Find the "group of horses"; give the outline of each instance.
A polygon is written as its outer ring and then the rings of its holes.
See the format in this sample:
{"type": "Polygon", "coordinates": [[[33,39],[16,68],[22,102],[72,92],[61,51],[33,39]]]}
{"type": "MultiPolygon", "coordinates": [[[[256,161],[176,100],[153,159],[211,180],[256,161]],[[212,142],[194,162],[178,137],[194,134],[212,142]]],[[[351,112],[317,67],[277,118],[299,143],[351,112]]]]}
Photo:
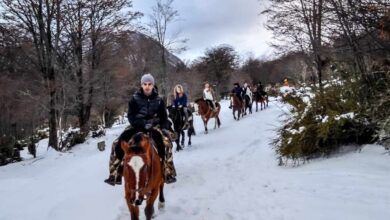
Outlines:
{"type": "MultiPolygon", "coordinates": [[[[159,209],[164,208],[164,170],[162,161],[159,156],[153,140],[146,134],[140,132],[133,136],[129,142],[123,141],[120,143],[125,155],[123,161],[123,174],[125,181],[125,197],[130,213],[132,220],[139,220],[139,207],[145,199],[146,205],[144,211],[147,220],[152,219],[154,212],[154,202],[159,196],[159,209]]],[[[172,122],[176,135],[175,141],[177,146],[176,151],[181,150],[185,142],[185,135],[184,131],[187,130],[188,139],[188,145],[191,145],[191,136],[196,134],[193,124],[192,110],[188,112],[188,118],[189,126],[185,127],[184,113],[182,108],[176,108],[172,106],[167,106],[168,115],[172,122]]],[[[221,105],[216,102],[214,110],[207,101],[202,98],[195,100],[195,110],[200,116],[204,124],[206,134],[208,133],[207,124],[210,119],[215,118],[214,130],[222,124],[220,123],[219,114],[221,110],[221,105]]],[[[241,102],[232,94],[233,102],[233,112],[238,111],[246,113],[246,110],[250,104],[250,114],[253,104],[246,101],[241,102]]],[[[263,103],[268,102],[268,98],[254,96],[253,99],[256,104],[256,112],[257,110],[257,103],[261,102],[261,109],[263,109],[263,103]]]]}
{"type": "Polygon", "coordinates": [[[253,94],[251,98],[248,94],[243,95],[243,97],[239,97],[234,93],[230,93],[230,97],[232,105],[233,112],[233,116],[235,120],[239,120],[241,115],[241,117],[242,117],[247,114],[247,110],[249,114],[252,114],[252,107],[255,102],[256,106],[256,113],[258,110],[258,105],[260,102],[260,110],[262,110],[268,107],[268,95],[264,92],[259,91],[258,93],[256,90],[251,94],[253,94]],[[236,118],[236,114],[237,112],[237,116],[236,118]]]}

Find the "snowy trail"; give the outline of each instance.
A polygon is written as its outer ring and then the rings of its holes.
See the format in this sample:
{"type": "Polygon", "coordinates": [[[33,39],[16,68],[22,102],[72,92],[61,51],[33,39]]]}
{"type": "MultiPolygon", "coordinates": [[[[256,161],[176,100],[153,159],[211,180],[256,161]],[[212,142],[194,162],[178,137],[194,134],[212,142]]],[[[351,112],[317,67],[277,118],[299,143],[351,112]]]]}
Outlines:
{"type": "MultiPolygon", "coordinates": [[[[280,124],[278,117],[282,112],[277,102],[271,102],[269,108],[245,117],[239,121],[234,121],[227,102],[222,102],[221,128],[213,130],[214,123],[213,118],[209,123],[209,134],[204,134],[203,124],[198,116],[194,117],[197,134],[193,139],[193,146],[173,155],[178,175],[178,182],[165,186],[166,206],[165,211],[158,211],[156,206],[157,219],[161,220],[246,219],[368,219],[386,219],[390,216],[389,157],[380,146],[372,145],[365,146],[361,153],[354,152],[323,160],[316,160],[297,168],[279,167],[273,150],[269,143],[275,136],[275,130],[280,124]]],[[[110,145],[123,129],[124,125],[108,130],[106,138],[92,139],[68,153],[47,152],[44,147],[39,147],[39,156],[45,158],[35,161],[31,159],[4,167],[0,167],[0,220],[48,219],[83,219],[122,220],[129,219],[129,214],[123,198],[123,186],[110,187],[101,181],[107,176],[107,167],[110,145]],[[100,140],[106,140],[107,149],[104,153],[96,151],[96,143],[100,140]]],[[[141,217],[145,218],[142,210],[141,217]]]]}

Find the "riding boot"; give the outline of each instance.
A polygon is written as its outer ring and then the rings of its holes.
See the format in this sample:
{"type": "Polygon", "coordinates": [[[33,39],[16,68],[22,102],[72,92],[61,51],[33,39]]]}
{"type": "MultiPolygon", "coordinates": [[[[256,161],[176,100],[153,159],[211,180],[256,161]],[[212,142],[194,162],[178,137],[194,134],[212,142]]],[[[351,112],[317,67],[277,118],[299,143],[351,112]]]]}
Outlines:
{"type": "Polygon", "coordinates": [[[212,110],[215,112],[217,112],[217,108],[215,103],[213,102],[215,101],[210,102],[212,103],[212,110]]]}
{"type": "Polygon", "coordinates": [[[189,124],[188,117],[189,119],[188,114],[188,110],[185,106],[183,109],[185,118],[185,121],[183,126],[183,130],[187,129],[189,126],[189,124]]]}

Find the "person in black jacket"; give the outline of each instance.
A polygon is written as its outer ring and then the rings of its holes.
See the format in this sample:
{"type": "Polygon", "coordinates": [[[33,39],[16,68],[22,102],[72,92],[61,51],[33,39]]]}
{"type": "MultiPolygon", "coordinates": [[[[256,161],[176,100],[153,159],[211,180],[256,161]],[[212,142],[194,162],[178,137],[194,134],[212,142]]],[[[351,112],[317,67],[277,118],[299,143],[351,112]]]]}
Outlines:
{"type": "Polygon", "coordinates": [[[128,118],[130,125],[113,144],[110,160],[110,177],[104,181],[110,185],[121,184],[122,174],[122,169],[121,165],[124,153],[120,146],[120,140],[129,141],[133,135],[139,132],[147,132],[152,138],[155,141],[158,152],[164,162],[165,180],[166,183],[171,183],[176,181],[176,173],[173,162],[172,155],[172,147],[170,125],[168,119],[165,103],[154,88],[154,77],[150,74],[144,74],[141,79],[141,88],[132,97],[129,102],[128,113],[128,118]]]}
{"type": "MultiPolygon", "coordinates": [[[[240,86],[239,83],[235,82],[237,83],[234,83],[234,87],[231,91],[231,93],[235,94],[239,99],[242,103],[243,99],[242,100],[243,95],[243,90],[240,86]]],[[[232,102],[231,100],[229,108],[232,108],[232,102]]]]}

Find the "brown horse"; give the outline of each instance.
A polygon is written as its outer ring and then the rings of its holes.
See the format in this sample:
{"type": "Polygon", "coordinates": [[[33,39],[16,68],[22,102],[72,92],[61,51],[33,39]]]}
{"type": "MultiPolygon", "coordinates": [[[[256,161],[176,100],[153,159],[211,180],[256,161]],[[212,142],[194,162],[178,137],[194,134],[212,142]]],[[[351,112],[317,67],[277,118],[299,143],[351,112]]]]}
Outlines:
{"type": "Polygon", "coordinates": [[[266,94],[263,95],[257,92],[254,92],[253,99],[254,97],[254,101],[256,104],[256,113],[258,110],[258,103],[260,103],[261,110],[263,110],[263,106],[265,110],[266,107],[268,107],[268,95],[266,94]]]}
{"type": "Polygon", "coordinates": [[[243,116],[243,114],[245,110],[244,102],[240,100],[238,96],[234,93],[231,93],[230,95],[231,99],[233,114],[233,116],[235,120],[239,120],[241,115],[243,116]],[[235,113],[235,112],[237,112],[237,119],[235,113]]]}
{"type": "Polygon", "coordinates": [[[125,153],[123,161],[124,168],[123,173],[125,181],[125,196],[132,220],[139,220],[139,207],[144,199],[145,198],[148,200],[145,208],[145,215],[147,220],[151,220],[154,212],[154,202],[159,194],[159,209],[163,208],[165,200],[163,192],[164,184],[164,180],[162,164],[160,161],[160,157],[155,148],[152,139],[147,135],[140,132],[133,136],[133,138],[128,143],[124,141],[121,142],[121,147],[125,153]]]}
{"type": "Polygon", "coordinates": [[[211,108],[207,102],[207,101],[202,98],[195,100],[195,102],[198,106],[198,113],[201,117],[204,123],[205,131],[206,135],[208,133],[207,124],[210,118],[215,118],[215,124],[214,129],[216,129],[218,125],[218,129],[219,128],[221,124],[219,117],[219,112],[220,114],[221,107],[219,103],[215,103],[216,110],[215,111],[211,108]]]}

